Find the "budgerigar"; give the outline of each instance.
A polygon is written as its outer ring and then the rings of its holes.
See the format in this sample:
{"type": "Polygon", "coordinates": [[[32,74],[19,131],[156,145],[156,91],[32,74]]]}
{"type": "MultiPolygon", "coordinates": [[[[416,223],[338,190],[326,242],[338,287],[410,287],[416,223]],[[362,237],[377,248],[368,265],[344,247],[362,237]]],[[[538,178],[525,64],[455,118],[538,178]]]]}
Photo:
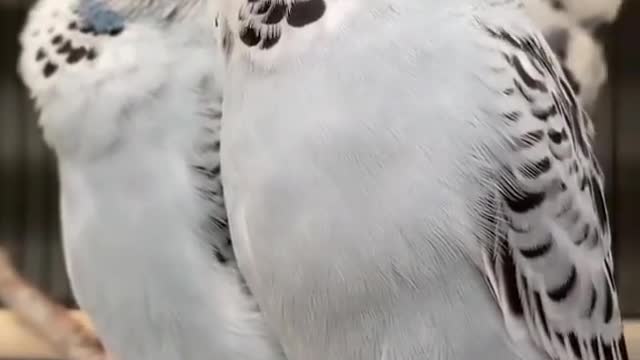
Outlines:
{"type": "Polygon", "coordinates": [[[222,181],[237,261],[267,320],[279,339],[289,360],[628,359],[612,271],[611,238],[602,188],[604,179],[592,150],[590,123],[544,38],[526,16],[519,0],[223,0],[221,28],[226,62],[221,143],[222,181]]]}
{"type": "Polygon", "coordinates": [[[40,121],[46,139],[56,152],[59,168],[64,249],[73,291],[82,309],[87,311],[113,360],[281,360],[281,351],[271,341],[261,316],[238,273],[230,247],[219,176],[220,80],[216,74],[220,64],[214,36],[214,17],[207,2],[199,0],[40,0],[31,12],[21,38],[22,49],[19,70],[41,111],[40,121]]]}

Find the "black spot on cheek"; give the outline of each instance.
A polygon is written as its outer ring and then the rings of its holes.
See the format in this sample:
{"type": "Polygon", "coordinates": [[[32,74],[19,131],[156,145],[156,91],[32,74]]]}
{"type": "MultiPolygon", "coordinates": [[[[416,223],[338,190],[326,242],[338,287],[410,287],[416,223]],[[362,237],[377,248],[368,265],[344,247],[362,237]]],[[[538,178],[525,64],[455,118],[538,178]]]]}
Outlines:
{"type": "Polygon", "coordinates": [[[81,47],[71,49],[66,60],[68,64],[74,64],[76,63],[86,56],[88,52],[86,48],[81,46],[81,47]]]}
{"type": "Polygon", "coordinates": [[[86,56],[88,60],[93,60],[97,58],[97,53],[95,49],[94,48],[90,48],[88,51],[86,56]]]}
{"type": "Polygon", "coordinates": [[[287,19],[288,24],[294,27],[302,27],[317,21],[323,16],[326,10],[326,5],[324,0],[309,0],[305,1],[297,1],[292,4],[287,19]]]}
{"type": "Polygon", "coordinates": [[[57,51],[58,54],[65,54],[70,52],[73,48],[70,41],[68,39],[57,51]]]}
{"type": "Polygon", "coordinates": [[[259,35],[256,30],[250,27],[245,27],[240,33],[240,38],[243,43],[250,47],[257,45],[260,41],[260,39],[259,35]]]}
{"type": "Polygon", "coordinates": [[[43,71],[43,75],[48,78],[49,77],[55,73],[57,71],[58,67],[57,65],[53,63],[48,61],[44,66],[43,71]]]}
{"type": "Polygon", "coordinates": [[[111,36],[116,36],[120,34],[125,29],[122,27],[119,27],[112,29],[107,33],[111,36]]]}
{"type": "Polygon", "coordinates": [[[88,34],[97,35],[97,32],[95,28],[89,25],[83,25],[79,30],[80,32],[84,34],[88,34]]]}
{"type": "Polygon", "coordinates": [[[64,39],[63,39],[62,35],[60,35],[58,34],[51,39],[51,43],[54,45],[60,44],[64,39]]]}
{"type": "Polygon", "coordinates": [[[46,56],[46,54],[43,48],[39,48],[36,54],[36,58],[35,56],[36,61],[42,61],[46,56]]]}

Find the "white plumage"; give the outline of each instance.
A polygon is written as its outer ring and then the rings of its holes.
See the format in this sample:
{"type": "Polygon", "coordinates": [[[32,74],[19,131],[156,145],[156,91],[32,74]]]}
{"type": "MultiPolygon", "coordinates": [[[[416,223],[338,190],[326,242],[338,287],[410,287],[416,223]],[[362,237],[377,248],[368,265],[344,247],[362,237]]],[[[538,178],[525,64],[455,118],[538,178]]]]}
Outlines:
{"type": "Polygon", "coordinates": [[[314,0],[285,1],[259,0],[222,0],[222,35],[225,39],[226,66],[221,158],[227,208],[238,264],[289,360],[452,359],[627,359],[612,269],[609,226],[602,191],[603,177],[591,148],[591,124],[540,32],[528,20],[519,2],[507,0],[314,0]]]}
{"type": "Polygon", "coordinates": [[[271,341],[264,323],[236,268],[230,246],[219,176],[220,74],[216,74],[219,60],[213,35],[214,16],[204,1],[42,0],[32,10],[20,39],[23,49],[18,67],[41,112],[40,121],[46,139],[57,155],[61,184],[61,204],[65,256],[73,290],[81,307],[88,312],[109,352],[118,360],[281,359],[281,351],[271,341]]]}

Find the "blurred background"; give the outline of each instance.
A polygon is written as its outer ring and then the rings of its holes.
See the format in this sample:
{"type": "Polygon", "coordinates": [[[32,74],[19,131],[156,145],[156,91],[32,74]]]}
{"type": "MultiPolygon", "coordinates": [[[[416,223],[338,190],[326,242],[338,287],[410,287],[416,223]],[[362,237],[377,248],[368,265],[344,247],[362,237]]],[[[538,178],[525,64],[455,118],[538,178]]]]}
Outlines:
{"type": "MultiPolygon", "coordinates": [[[[597,152],[607,176],[607,193],[613,228],[617,278],[624,317],[640,317],[640,173],[640,0],[625,0],[618,14],[619,0],[529,0],[529,10],[562,60],[580,95],[592,114],[597,130],[597,152]]],[[[75,306],[65,273],[61,247],[55,159],[43,142],[37,123],[37,114],[16,72],[16,64],[19,51],[17,40],[31,2],[26,0],[0,0],[0,245],[7,248],[20,273],[55,300],[67,306],[75,306]]]]}

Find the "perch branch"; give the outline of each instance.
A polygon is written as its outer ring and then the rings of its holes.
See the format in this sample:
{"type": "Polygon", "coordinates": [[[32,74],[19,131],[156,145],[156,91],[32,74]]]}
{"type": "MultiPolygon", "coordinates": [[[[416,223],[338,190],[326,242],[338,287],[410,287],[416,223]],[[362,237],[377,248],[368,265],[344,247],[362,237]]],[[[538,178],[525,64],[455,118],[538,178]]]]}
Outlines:
{"type": "Polygon", "coordinates": [[[70,360],[107,360],[108,358],[98,338],[80,322],[70,316],[66,308],[54,303],[19,275],[13,267],[5,250],[0,248],[0,298],[24,323],[41,336],[62,356],[70,360]]]}

